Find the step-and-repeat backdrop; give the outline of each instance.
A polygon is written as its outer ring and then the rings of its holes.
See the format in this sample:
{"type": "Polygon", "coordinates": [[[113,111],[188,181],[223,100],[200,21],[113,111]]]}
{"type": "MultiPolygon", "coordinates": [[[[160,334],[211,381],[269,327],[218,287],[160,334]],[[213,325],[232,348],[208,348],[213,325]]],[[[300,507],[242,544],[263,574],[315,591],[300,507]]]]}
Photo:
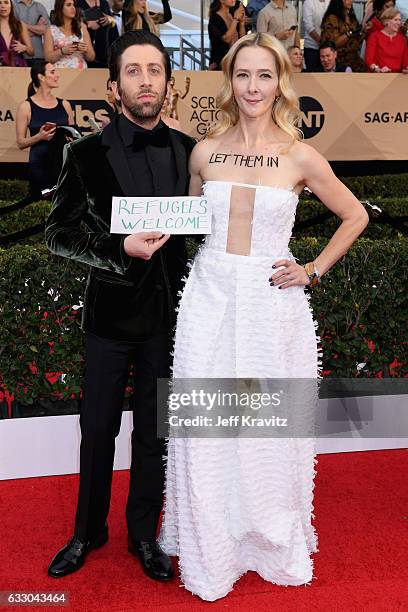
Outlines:
{"type": "MultiPolygon", "coordinates": [[[[408,76],[400,74],[385,75],[339,73],[335,74],[295,74],[295,89],[300,98],[302,121],[300,126],[308,142],[330,161],[367,160],[407,160],[408,146],[408,76]]],[[[208,124],[217,119],[216,96],[220,86],[222,74],[213,72],[176,72],[170,103],[173,116],[178,116],[182,130],[191,135],[200,138],[205,134],[208,124]]],[[[100,124],[110,115],[111,109],[106,99],[106,83],[108,75],[106,70],[84,70],[60,69],[60,85],[56,92],[58,96],[69,100],[74,110],[76,123],[82,132],[89,130],[88,121],[90,117],[100,124]]],[[[29,81],[29,69],[19,68],[0,68],[0,162],[26,162],[28,155],[27,151],[18,151],[15,140],[15,123],[18,104],[26,98],[29,81]]]]}

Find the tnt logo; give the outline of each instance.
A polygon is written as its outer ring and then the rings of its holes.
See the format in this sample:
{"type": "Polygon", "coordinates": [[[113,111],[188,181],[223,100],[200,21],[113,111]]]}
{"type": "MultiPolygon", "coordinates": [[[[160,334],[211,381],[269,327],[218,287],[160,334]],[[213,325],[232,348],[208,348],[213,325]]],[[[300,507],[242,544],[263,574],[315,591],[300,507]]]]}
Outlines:
{"type": "Polygon", "coordinates": [[[79,128],[85,129],[89,127],[89,117],[98,123],[102,123],[112,116],[113,110],[106,101],[98,100],[69,100],[73,109],[75,125],[79,128]]]}
{"type": "Polygon", "coordinates": [[[325,117],[323,108],[317,100],[311,97],[304,96],[299,98],[301,113],[301,119],[298,126],[303,132],[305,139],[311,138],[317,135],[324,125],[325,117]]]}

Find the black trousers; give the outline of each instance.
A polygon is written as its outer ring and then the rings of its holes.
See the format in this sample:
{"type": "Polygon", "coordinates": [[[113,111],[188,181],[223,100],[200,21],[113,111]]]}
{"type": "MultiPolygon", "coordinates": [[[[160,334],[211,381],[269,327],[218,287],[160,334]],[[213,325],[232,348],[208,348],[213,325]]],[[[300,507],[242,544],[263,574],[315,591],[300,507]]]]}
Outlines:
{"type": "Polygon", "coordinates": [[[87,333],[86,338],[86,366],[84,392],[80,413],[81,438],[80,463],[80,481],[75,528],[75,534],[82,540],[91,539],[101,531],[107,519],[110,505],[111,487],[116,437],[119,433],[126,385],[128,380],[130,365],[133,364],[134,378],[134,395],[132,399],[133,425],[131,448],[130,484],[126,512],[126,517],[129,534],[135,539],[151,540],[155,538],[163,501],[165,441],[157,437],[157,413],[156,408],[157,378],[169,378],[171,341],[170,333],[163,333],[143,342],[118,341],[106,339],[87,333]]]}

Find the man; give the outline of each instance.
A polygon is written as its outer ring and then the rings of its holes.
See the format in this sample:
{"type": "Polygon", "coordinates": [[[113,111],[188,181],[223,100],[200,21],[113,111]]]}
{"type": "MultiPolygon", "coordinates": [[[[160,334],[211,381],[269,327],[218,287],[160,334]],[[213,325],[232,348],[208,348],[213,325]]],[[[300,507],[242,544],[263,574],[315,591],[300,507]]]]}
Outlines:
{"type": "Polygon", "coordinates": [[[15,14],[20,20],[26,24],[30,34],[32,43],[34,50],[34,56],[31,57],[24,53],[28,65],[32,66],[36,60],[44,58],[43,45],[42,37],[49,26],[50,22],[47,11],[43,4],[34,0],[13,0],[13,5],[15,14]]]}
{"type": "Polygon", "coordinates": [[[334,42],[329,41],[325,43],[322,43],[319,48],[319,52],[321,65],[318,72],[352,72],[351,67],[340,64],[337,63],[337,52],[336,47],[334,42]]]}
{"type": "Polygon", "coordinates": [[[109,4],[111,11],[112,15],[115,20],[118,33],[121,34],[123,30],[122,15],[124,0],[109,0],[109,4]]]}
{"type": "Polygon", "coordinates": [[[286,49],[292,46],[296,46],[300,47],[300,39],[297,24],[297,14],[295,8],[291,5],[286,4],[286,0],[272,0],[258,13],[257,26],[258,33],[268,33],[276,37],[286,49]]]}
{"type": "Polygon", "coordinates": [[[157,438],[156,391],[157,378],[169,376],[170,365],[171,331],[175,321],[175,303],[185,269],[185,244],[182,236],[167,237],[155,232],[124,236],[109,234],[112,196],[155,196],[186,195],[188,186],[188,160],[194,141],[186,135],[169,129],[159,118],[171,74],[170,60],[160,40],[149,31],[129,31],[114,42],[110,51],[109,68],[112,88],[123,109],[103,131],[66,145],[64,163],[46,230],[46,241],[51,251],[91,266],[85,298],[83,324],[86,335],[86,373],[80,419],[81,428],[80,481],[74,536],[52,561],[48,571],[52,577],[64,576],[79,569],[90,551],[104,544],[108,538],[107,518],[109,510],[115,441],[119,432],[123,402],[130,364],[133,364],[134,381],[132,451],[129,494],[126,511],[130,553],[140,558],[144,572],[153,579],[165,581],[173,576],[171,562],[156,543],[156,532],[161,511],[164,482],[164,441],[157,438]]]}
{"type": "Polygon", "coordinates": [[[257,20],[259,12],[268,4],[269,0],[249,0],[249,1],[246,7],[246,14],[250,17],[252,26],[252,31],[256,31],[257,20]]]}
{"type": "Polygon", "coordinates": [[[306,69],[309,72],[319,71],[320,67],[319,48],[321,41],[321,26],[323,17],[327,9],[330,0],[305,0],[302,7],[302,14],[304,37],[304,53],[306,69]]]}

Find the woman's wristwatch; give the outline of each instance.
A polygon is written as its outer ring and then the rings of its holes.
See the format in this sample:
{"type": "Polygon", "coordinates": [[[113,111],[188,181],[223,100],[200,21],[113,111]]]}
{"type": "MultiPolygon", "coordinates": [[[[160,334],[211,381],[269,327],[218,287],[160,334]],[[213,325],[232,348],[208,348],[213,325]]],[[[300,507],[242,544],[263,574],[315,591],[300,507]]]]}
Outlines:
{"type": "Polygon", "coordinates": [[[308,276],[309,280],[309,285],[307,286],[313,287],[319,283],[320,283],[321,278],[319,273],[314,263],[315,262],[309,262],[304,265],[304,268],[308,276]]]}

